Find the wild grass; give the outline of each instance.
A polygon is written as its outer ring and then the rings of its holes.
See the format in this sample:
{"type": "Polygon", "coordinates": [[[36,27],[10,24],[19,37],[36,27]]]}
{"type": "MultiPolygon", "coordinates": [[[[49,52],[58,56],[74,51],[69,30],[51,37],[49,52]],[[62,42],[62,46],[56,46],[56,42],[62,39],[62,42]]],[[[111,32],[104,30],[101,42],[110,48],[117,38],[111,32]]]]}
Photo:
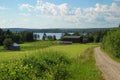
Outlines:
{"type": "Polygon", "coordinates": [[[120,62],[120,58],[118,58],[111,53],[111,52],[103,50],[104,49],[100,49],[107,54],[108,56],[109,54],[109,57],[118,62],[120,62]]]}
{"type": "Polygon", "coordinates": [[[28,80],[32,79],[33,80],[102,80],[101,74],[97,67],[96,67],[94,58],[93,53],[93,47],[98,46],[97,44],[81,44],[63,45],[58,45],[57,42],[49,42],[45,41],[40,42],[41,41],[37,42],[23,44],[21,45],[22,49],[21,51],[12,51],[0,52],[0,76],[2,80],[7,79],[20,80],[18,79],[28,80]],[[47,45],[49,46],[46,46],[47,45]]]}
{"type": "MultiPolygon", "coordinates": [[[[56,41],[38,41],[34,42],[29,42],[21,44],[20,43],[20,48],[21,50],[17,52],[24,51],[31,51],[40,49],[49,47],[50,46],[57,45],[58,42],[56,41]]],[[[5,51],[3,46],[0,46],[0,52],[13,52],[15,51],[6,50],[5,51]]]]}
{"type": "Polygon", "coordinates": [[[74,78],[75,76],[74,80],[103,80],[103,76],[102,78],[101,73],[99,70],[96,66],[95,58],[94,57],[93,52],[94,54],[93,49],[95,47],[91,47],[91,48],[86,49],[83,54],[82,53],[79,57],[78,55],[77,58],[76,58],[74,63],[73,64],[71,68],[71,71],[72,69],[74,73],[77,73],[75,74],[74,74],[74,78]]]}
{"type": "Polygon", "coordinates": [[[36,50],[45,48],[55,45],[57,45],[58,42],[56,41],[37,41],[35,42],[27,43],[19,45],[21,46],[21,50],[24,51],[36,50]]]}
{"type": "Polygon", "coordinates": [[[87,48],[98,46],[97,44],[73,44],[71,45],[60,45],[49,47],[49,49],[60,51],[66,53],[65,55],[70,56],[68,57],[74,58],[78,56],[84,52],[87,48]]]}
{"type": "Polygon", "coordinates": [[[56,41],[52,42],[53,41],[35,41],[37,42],[32,42],[21,44],[20,43],[21,50],[20,51],[16,51],[4,50],[3,46],[0,46],[0,62],[5,61],[11,60],[14,59],[19,59],[25,56],[33,54],[39,51],[40,50],[44,49],[51,46],[58,45],[56,41]]]}

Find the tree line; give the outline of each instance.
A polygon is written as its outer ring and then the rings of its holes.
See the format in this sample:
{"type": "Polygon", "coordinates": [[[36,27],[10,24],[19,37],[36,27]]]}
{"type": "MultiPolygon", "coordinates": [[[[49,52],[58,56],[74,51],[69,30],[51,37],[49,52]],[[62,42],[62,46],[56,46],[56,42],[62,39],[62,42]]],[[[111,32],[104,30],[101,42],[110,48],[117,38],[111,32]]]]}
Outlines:
{"type": "Polygon", "coordinates": [[[61,40],[63,36],[80,36],[81,38],[81,43],[94,43],[92,42],[97,43],[98,43],[102,41],[104,34],[105,36],[108,30],[104,30],[104,31],[90,32],[86,32],[78,33],[80,32],[75,32],[72,34],[68,33],[64,33],[61,38],[61,40]]]}
{"type": "MultiPolygon", "coordinates": [[[[90,32],[80,32],[82,33],[78,32],[75,32],[71,34],[72,33],[66,33],[68,32],[62,33],[60,41],[61,40],[63,40],[61,39],[65,36],[80,36],[81,38],[81,43],[92,43],[93,42],[98,43],[102,41],[103,37],[107,32],[109,30],[102,30],[104,31],[90,32]]],[[[57,40],[55,35],[51,36],[52,35],[46,35],[46,33],[44,33],[42,37],[42,40],[51,40],[52,41],[57,40]]],[[[39,38],[41,36],[37,36],[36,34],[36,38],[39,38]]]]}
{"type": "Polygon", "coordinates": [[[48,40],[53,41],[57,40],[55,35],[51,36],[52,35],[46,35],[46,33],[44,33],[42,39],[43,40],[48,40]]]}
{"type": "Polygon", "coordinates": [[[115,56],[119,58],[120,58],[120,24],[118,28],[111,29],[110,31],[106,32],[108,33],[104,36],[102,43],[102,49],[103,49],[107,52],[111,53],[115,56]]]}
{"type": "Polygon", "coordinates": [[[28,31],[20,32],[11,32],[10,30],[4,31],[1,29],[0,30],[0,45],[5,45],[3,46],[7,49],[9,49],[10,46],[15,42],[16,43],[20,43],[18,44],[26,42],[31,42],[35,40],[34,37],[33,32],[26,32],[28,31]]]}
{"type": "MultiPolygon", "coordinates": [[[[0,45],[9,46],[14,42],[17,43],[21,44],[19,43],[30,42],[37,40],[38,37],[41,37],[37,35],[32,32],[25,31],[21,32],[13,32],[9,30],[5,31],[4,32],[1,28],[0,31],[0,45]]],[[[102,41],[104,34],[105,36],[108,30],[102,30],[104,31],[90,32],[74,32],[73,34],[67,33],[67,32],[62,34],[61,39],[62,41],[62,37],[65,36],[81,36],[81,43],[92,43],[93,42],[98,43],[102,41]]],[[[51,36],[52,35],[46,35],[46,33],[44,33],[42,37],[42,40],[49,40],[53,41],[57,40],[55,35],[51,36]]]]}

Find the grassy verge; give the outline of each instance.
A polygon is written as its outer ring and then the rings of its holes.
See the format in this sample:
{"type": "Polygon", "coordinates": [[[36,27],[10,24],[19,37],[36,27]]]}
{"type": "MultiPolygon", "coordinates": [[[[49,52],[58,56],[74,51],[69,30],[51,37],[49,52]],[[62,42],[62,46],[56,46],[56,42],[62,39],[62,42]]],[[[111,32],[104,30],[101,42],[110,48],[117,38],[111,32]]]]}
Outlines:
{"type": "Polygon", "coordinates": [[[89,48],[85,50],[84,53],[77,57],[76,61],[72,66],[74,67],[70,67],[73,69],[71,70],[75,70],[72,72],[76,73],[75,76],[76,77],[75,80],[103,80],[103,76],[102,78],[101,73],[99,70],[96,66],[95,57],[94,59],[93,52],[93,48],[89,48]]]}
{"type": "Polygon", "coordinates": [[[115,57],[111,52],[108,52],[102,49],[100,49],[111,57],[109,58],[111,58],[116,61],[119,62],[120,62],[120,58],[115,57]]]}

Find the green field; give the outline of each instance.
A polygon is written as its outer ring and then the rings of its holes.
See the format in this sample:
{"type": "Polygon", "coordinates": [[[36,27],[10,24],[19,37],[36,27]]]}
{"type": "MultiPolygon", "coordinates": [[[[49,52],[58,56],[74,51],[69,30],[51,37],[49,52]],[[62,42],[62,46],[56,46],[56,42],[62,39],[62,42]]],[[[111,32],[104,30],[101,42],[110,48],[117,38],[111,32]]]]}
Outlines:
{"type": "Polygon", "coordinates": [[[100,72],[97,67],[96,68],[95,61],[93,55],[93,48],[99,45],[95,44],[79,44],[65,45],[61,45],[57,43],[59,42],[45,41],[38,41],[36,42],[21,44],[21,51],[5,51],[1,45],[0,50],[0,79],[4,79],[2,80],[8,79],[21,80],[19,79],[26,80],[31,80],[29,79],[36,80],[102,80],[102,77],[100,72]]]}

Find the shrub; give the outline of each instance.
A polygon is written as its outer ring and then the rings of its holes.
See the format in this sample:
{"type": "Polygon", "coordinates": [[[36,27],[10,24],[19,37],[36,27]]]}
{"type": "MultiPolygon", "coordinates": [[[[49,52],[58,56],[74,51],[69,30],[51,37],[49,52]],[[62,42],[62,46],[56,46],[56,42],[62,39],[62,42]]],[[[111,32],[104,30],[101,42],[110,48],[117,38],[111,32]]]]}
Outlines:
{"type": "Polygon", "coordinates": [[[102,48],[108,52],[112,53],[114,55],[119,58],[120,58],[120,28],[116,28],[118,29],[113,29],[108,32],[106,36],[104,36],[102,43],[102,48]]]}
{"type": "Polygon", "coordinates": [[[12,45],[12,43],[13,43],[11,38],[6,38],[3,43],[4,44],[4,48],[7,50],[11,50],[10,49],[12,45]]]}
{"type": "Polygon", "coordinates": [[[24,58],[20,60],[16,60],[7,62],[4,62],[4,63],[0,65],[0,80],[40,80],[38,79],[43,80],[68,80],[68,77],[69,79],[71,75],[70,74],[70,69],[69,71],[68,67],[71,63],[69,59],[66,57],[62,55],[58,54],[54,52],[52,53],[45,53],[40,55],[39,53],[38,56],[27,56],[24,58]]]}

